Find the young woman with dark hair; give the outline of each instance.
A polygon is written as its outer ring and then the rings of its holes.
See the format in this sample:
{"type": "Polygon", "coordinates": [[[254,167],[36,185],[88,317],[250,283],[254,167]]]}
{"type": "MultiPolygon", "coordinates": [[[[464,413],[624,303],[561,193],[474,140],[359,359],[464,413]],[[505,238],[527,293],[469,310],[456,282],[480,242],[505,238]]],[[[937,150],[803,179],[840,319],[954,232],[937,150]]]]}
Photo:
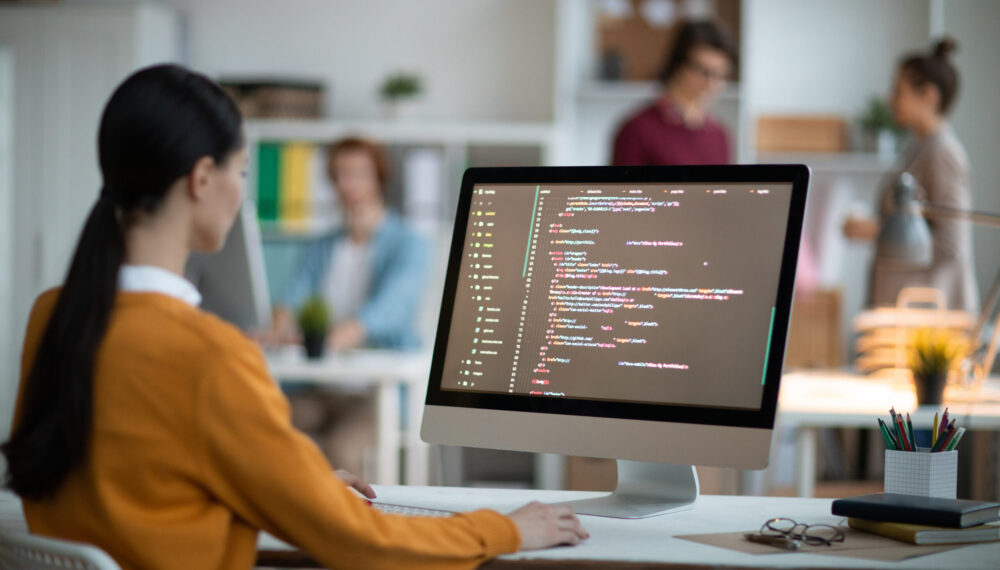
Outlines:
{"type": "Polygon", "coordinates": [[[125,568],[250,568],[254,564],[257,530],[264,529],[295,544],[332,568],[472,568],[496,554],[578,541],[587,535],[569,508],[531,504],[506,516],[485,510],[439,519],[387,516],[367,506],[346,484],[372,497],[371,487],[348,473],[334,473],[313,443],[290,425],[287,403],[269,375],[259,348],[235,328],[198,309],[199,292],[181,276],[190,251],[218,251],[243,201],[242,173],[247,163],[240,115],[231,100],[210,79],[177,66],[163,65],[137,71],[116,89],[103,113],[98,140],[104,186],[83,230],[64,284],[38,297],[29,320],[22,360],[22,374],[12,438],[1,446],[8,463],[6,486],[21,496],[29,528],[36,533],[92,543],[104,549],[125,568]]]}
{"type": "MultiPolygon", "coordinates": [[[[911,54],[901,59],[894,79],[890,104],[895,122],[913,136],[913,145],[904,155],[899,170],[912,174],[924,193],[920,198],[936,205],[963,210],[973,208],[967,153],[947,122],[947,115],[953,106],[959,86],[958,74],[951,57],[957,46],[949,37],[935,44],[930,52],[911,54]]],[[[974,313],[978,312],[979,299],[974,271],[971,228],[968,222],[958,219],[928,219],[933,241],[933,257],[931,265],[925,268],[901,267],[898,263],[876,258],[872,267],[869,301],[870,306],[894,305],[901,288],[912,286],[935,287],[946,293],[949,307],[974,313]]],[[[844,224],[844,234],[852,239],[872,240],[878,235],[880,221],[851,217],[844,224]]],[[[886,217],[894,208],[892,186],[890,182],[882,192],[881,215],[886,217]]]]}
{"type": "Polygon", "coordinates": [[[722,164],[730,161],[728,135],[725,129],[707,110],[724,85],[735,59],[735,49],[727,34],[713,22],[687,22],[681,26],[670,50],[659,78],[663,88],[659,98],[626,119],[615,136],[612,161],[614,165],[653,165],[722,164]]]}

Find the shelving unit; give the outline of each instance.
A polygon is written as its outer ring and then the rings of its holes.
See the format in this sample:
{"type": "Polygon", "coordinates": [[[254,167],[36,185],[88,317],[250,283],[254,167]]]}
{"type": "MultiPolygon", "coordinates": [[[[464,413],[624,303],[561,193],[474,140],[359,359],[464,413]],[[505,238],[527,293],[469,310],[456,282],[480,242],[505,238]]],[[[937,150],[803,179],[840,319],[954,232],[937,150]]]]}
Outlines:
{"type": "MultiPolygon", "coordinates": [[[[257,179],[256,149],[261,142],[301,142],[324,145],[350,135],[365,136],[385,146],[390,163],[390,179],[386,189],[387,201],[390,207],[402,213],[417,230],[422,232],[438,254],[432,262],[431,289],[442,282],[462,175],[468,166],[551,165],[558,139],[554,125],[547,123],[436,122],[404,119],[396,121],[346,120],[247,120],[245,127],[250,158],[247,181],[248,199],[257,199],[257,179]],[[429,211],[408,212],[406,196],[412,189],[406,187],[406,157],[415,151],[430,151],[440,158],[439,186],[429,211]]],[[[281,223],[262,222],[261,227],[268,278],[274,294],[280,297],[305,242],[330,231],[338,224],[336,213],[319,223],[293,229],[281,223]]]]}
{"type": "MultiPolygon", "coordinates": [[[[651,100],[659,95],[661,87],[659,83],[652,81],[635,82],[631,81],[589,81],[580,85],[577,91],[577,99],[585,101],[606,101],[631,103],[637,105],[651,100]]],[[[730,83],[719,97],[719,102],[727,102],[736,101],[741,97],[738,84],[730,83]]]]}
{"type": "MultiPolygon", "coordinates": [[[[441,185],[435,222],[446,222],[452,219],[463,171],[470,166],[533,165],[550,165],[557,139],[554,125],[545,123],[532,123],[434,122],[415,120],[383,121],[305,120],[258,120],[247,120],[245,127],[251,158],[248,179],[249,194],[255,196],[257,168],[254,151],[261,142],[305,142],[323,145],[353,134],[377,141],[387,149],[393,174],[387,193],[389,204],[406,213],[404,207],[407,188],[403,187],[403,160],[408,152],[417,149],[433,149],[441,153],[442,168],[441,185]]],[[[278,226],[263,227],[265,239],[286,239],[300,237],[312,237],[328,228],[312,227],[304,231],[289,231],[278,226]]]]}
{"type": "Polygon", "coordinates": [[[893,169],[898,159],[897,154],[885,155],[873,153],[854,152],[836,153],[778,152],[761,152],[756,156],[759,161],[765,163],[800,163],[808,165],[814,174],[861,174],[878,175],[886,173],[893,169]]]}

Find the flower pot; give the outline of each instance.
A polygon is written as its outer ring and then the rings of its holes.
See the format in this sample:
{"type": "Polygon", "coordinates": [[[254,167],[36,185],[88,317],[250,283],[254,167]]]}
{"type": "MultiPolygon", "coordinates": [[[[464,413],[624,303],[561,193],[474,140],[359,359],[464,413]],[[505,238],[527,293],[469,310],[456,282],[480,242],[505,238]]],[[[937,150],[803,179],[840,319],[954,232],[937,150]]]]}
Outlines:
{"type": "Polygon", "coordinates": [[[383,105],[383,114],[386,119],[395,121],[411,119],[413,117],[416,101],[409,98],[401,98],[399,99],[392,99],[384,100],[383,105]]]}
{"type": "Polygon", "coordinates": [[[326,335],[322,333],[309,333],[303,335],[304,346],[307,358],[312,359],[320,359],[323,357],[326,339],[326,335]]]}
{"type": "Polygon", "coordinates": [[[891,129],[883,129],[873,130],[867,129],[863,132],[862,145],[862,150],[866,152],[875,153],[883,157],[890,158],[896,155],[898,148],[898,142],[896,134],[891,129]]]}
{"type": "Polygon", "coordinates": [[[944,389],[947,382],[947,371],[934,374],[918,374],[914,373],[914,382],[917,400],[918,405],[940,405],[942,402],[944,389]]]}
{"type": "Polygon", "coordinates": [[[876,153],[880,156],[890,158],[896,155],[897,151],[897,137],[890,129],[882,129],[878,131],[876,142],[876,153]]]}

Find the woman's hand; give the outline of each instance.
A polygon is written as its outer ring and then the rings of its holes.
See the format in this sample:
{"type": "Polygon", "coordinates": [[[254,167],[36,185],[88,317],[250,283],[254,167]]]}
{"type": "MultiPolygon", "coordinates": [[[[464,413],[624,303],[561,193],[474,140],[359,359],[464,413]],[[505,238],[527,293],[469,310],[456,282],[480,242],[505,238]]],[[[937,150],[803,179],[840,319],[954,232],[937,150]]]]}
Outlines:
{"type": "Polygon", "coordinates": [[[327,340],[327,345],[332,349],[336,351],[349,350],[361,347],[364,343],[366,335],[364,327],[357,319],[352,319],[339,324],[332,329],[328,335],[327,340]]]}
{"type": "Polygon", "coordinates": [[[270,325],[266,330],[255,332],[251,337],[265,347],[274,347],[286,344],[296,344],[301,342],[301,335],[300,335],[292,313],[284,307],[278,306],[273,311],[270,325]]]}
{"type": "Polygon", "coordinates": [[[845,221],[842,227],[843,234],[850,239],[864,241],[870,241],[875,239],[879,231],[879,224],[875,219],[850,216],[845,221]]]}
{"type": "Polygon", "coordinates": [[[369,499],[376,499],[376,494],[370,485],[358,476],[350,472],[341,469],[334,472],[347,486],[356,490],[369,499]]]}
{"type": "Polygon", "coordinates": [[[567,506],[548,505],[537,502],[532,502],[510,513],[508,517],[512,519],[519,531],[521,539],[521,550],[536,550],[562,544],[574,545],[589,537],[589,533],[585,530],[571,508],[567,506]]]}

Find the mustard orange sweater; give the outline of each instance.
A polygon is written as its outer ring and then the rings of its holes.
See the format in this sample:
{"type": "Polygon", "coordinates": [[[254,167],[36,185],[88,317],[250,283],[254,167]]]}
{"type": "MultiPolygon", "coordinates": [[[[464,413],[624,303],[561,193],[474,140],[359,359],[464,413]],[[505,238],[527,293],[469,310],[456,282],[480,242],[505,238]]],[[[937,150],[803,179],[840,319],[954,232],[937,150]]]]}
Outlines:
{"type": "MultiPolygon", "coordinates": [[[[159,293],[119,293],[95,366],[93,428],[85,462],[71,474],[52,499],[23,503],[31,532],[92,543],[104,549],[125,568],[219,569],[249,568],[254,564],[258,529],[264,529],[312,554],[328,568],[376,568],[449,569],[471,568],[496,555],[518,550],[519,534],[511,519],[487,509],[442,519],[387,516],[369,507],[337,478],[315,444],[290,425],[289,405],[268,373],[259,348],[234,327],[179,300],[159,293]]],[[[36,302],[29,321],[22,362],[22,384],[57,296],[57,289],[43,294],[36,302]]]]}

